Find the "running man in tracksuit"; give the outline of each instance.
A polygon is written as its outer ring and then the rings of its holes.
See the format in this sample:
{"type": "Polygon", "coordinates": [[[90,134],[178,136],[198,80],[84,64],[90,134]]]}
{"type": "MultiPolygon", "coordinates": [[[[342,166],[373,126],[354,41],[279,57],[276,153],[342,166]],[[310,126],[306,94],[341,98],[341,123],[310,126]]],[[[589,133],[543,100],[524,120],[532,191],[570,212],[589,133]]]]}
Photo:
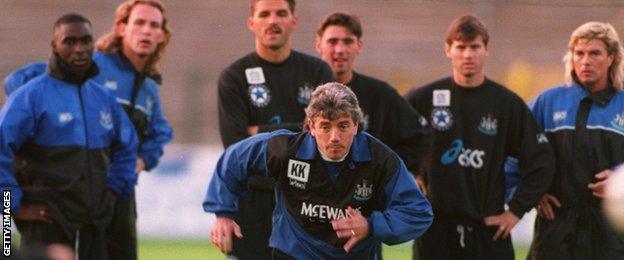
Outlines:
{"type": "Polygon", "coordinates": [[[399,157],[381,142],[361,130],[363,117],[355,94],[347,87],[339,83],[329,83],[317,88],[313,93],[306,114],[304,133],[298,133],[282,130],[253,136],[229,147],[220,158],[207,191],[203,206],[205,211],[215,213],[218,217],[211,230],[211,241],[224,252],[230,252],[232,236],[242,237],[246,235],[232,218],[238,209],[237,199],[246,192],[248,179],[256,174],[275,178],[276,209],[273,213],[273,227],[270,240],[274,259],[334,259],[341,258],[364,259],[379,259],[378,250],[382,243],[395,244],[411,240],[423,233],[432,221],[431,206],[416,187],[414,180],[399,157]]]}
{"type": "MultiPolygon", "coordinates": [[[[218,81],[218,95],[219,129],[224,148],[253,135],[278,129],[289,129],[295,131],[300,131],[305,114],[304,109],[308,104],[311,93],[316,86],[333,81],[331,70],[322,60],[291,49],[291,34],[298,26],[298,20],[294,13],[296,0],[250,0],[250,16],[247,21],[248,29],[255,34],[255,50],[237,60],[222,71],[218,81]]],[[[275,203],[273,192],[274,184],[270,179],[255,175],[249,182],[250,190],[239,200],[240,206],[235,218],[248,235],[243,238],[235,238],[232,255],[242,260],[271,259],[271,250],[268,245],[271,228],[271,217],[275,203]]]]}
{"type": "Polygon", "coordinates": [[[54,26],[53,53],[47,67],[47,73],[36,77],[10,95],[0,114],[0,186],[11,191],[11,209],[22,238],[22,246],[59,243],[68,245],[76,250],[79,257],[86,259],[107,259],[105,232],[113,214],[113,204],[115,200],[132,198],[136,181],[136,151],[138,140],[132,125],[113,96],[93,79],[99,72],[98,66],[90,60],[94,48],[91,25],[87,19],[77,14],[67,14],[58,19],[54,26]]]}

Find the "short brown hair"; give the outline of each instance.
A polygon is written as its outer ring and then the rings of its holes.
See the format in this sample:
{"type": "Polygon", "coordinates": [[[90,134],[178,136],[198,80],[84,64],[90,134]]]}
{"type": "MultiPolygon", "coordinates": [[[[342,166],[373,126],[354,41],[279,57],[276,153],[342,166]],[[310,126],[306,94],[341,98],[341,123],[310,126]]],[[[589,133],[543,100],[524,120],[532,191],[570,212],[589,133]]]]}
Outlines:
{"type": "Polygon", "coordinates": [[[354,34],[358,39],[362,37],[363,32],[360,20],[358,16],[345,13],[341,12],[335,12],[325,17],[319,26],[317,30],[317,34],[320,38],[322,36],[327,27],[332,26],[340,26],[344,27],[354,34]]]}
{"type": "MultiPolygon", "coordinates": [[[[295,8],[295,4],[296,6],[295,0],[282,0],[285,1],[288,3],[289,9],[291,12],[291,14],[294,14],[295,8]]],[[[259,2],[263,0],[250,0],[250,11],[251,16],[253,16],[255,11],[255,5],[258,1],[259,2]]]]}
{"type": "Polygon", "coordinates": [[[122,46],[122,37],[117,33],[116,28],[117,25],[122,23],[127,24],[128,20],[133,9],[137,5],[142,4],[152,6],[159,10],[163,16],[162,29],[165,36],[165,40],[159,44],[154,52],[150,57],[143,72],[146,76],[153,77],[159,77],[160,75],[158,68],[164,56],[165,49],[171,38],[171,30],[168,28],[167,17],[165,13],[165,8],[162,2],[158,0],[127,0],[127,1],[119,5],[116,11],[115,22],[111,31],[107,34],[99,38],[96,44],[96,49],[102,52],[113,53],[121,50],[122,46]]]}
{"type": "Polygon", "coordinates": [[[487,46],[489,41],[489,35],[486,27],[484,23],[479,18],[474,15],[470,14],[466,14],[456,19],[450,24],[446,33],[446,37],[445,41],[447,45],[451,45],[455,41],[460,41],[464,42],[471,41],[475,39],[479,36],[481,36],[483,40],[484,45],[487,46]]]}

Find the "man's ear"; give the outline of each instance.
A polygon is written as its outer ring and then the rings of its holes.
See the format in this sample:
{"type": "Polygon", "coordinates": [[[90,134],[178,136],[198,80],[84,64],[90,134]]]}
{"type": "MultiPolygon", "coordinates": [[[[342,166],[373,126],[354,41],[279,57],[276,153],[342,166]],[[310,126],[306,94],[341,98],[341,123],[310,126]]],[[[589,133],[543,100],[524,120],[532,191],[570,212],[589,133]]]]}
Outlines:
{"type": "Polygon", "coordinates": [[[359,38],[358,38],[356,42],[357,50],[357,54],[360,54],[362,52],[364,45],[363,41],[359,38]]]}
{"type": "Polygon", "coordinates": [[[444,47],[444,51],[447,58],[450,58],[450,51],[451,45],[450,45],[447,43],[445,43],[444,47]]]}
{"type": "Polygon", "coordinates": [[[127,24],[122,22],[115,24],[115,28],[116,34],[122,37],[126,36],[125,35],[125,31],[127,24]]]}
{"type": "Polygon", "coordinates": [[[321,47],[322,40],[321,36],[316,36],[315,41],[315,47],[318,54],[320,55],[322,54],[321,47]]]}
{"type": "Polygon", "coordinates": [[[306,119],[306,123],[308,127],[309,131],[312,136],[315,136],[315,131],[317,130],[315,130],[313,121],[310,119],[306,119]]]}
{"type": "Polygon", "coordinates": [[[247,20],[246,24],[248,29],[253,32],[254,31],[253,24],[254,24],[253,21],[253,17],[249,17],[247,20]]]}
{"type": "Polygon", "coordinates": [[[157,36],[157,43],[160,44],[164,42],[166,37],[165,34],[164,29],[161,29],[159,34],[157,36]]]}

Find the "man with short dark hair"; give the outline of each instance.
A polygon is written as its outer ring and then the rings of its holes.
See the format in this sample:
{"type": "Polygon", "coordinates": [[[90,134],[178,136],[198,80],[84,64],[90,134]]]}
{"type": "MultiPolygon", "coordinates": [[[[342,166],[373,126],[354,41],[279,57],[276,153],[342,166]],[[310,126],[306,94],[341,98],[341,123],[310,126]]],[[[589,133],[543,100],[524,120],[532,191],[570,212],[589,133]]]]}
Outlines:
{"type": "Polygon", "coordinates": [[[329,15],[321,22],[317,31],[316,48],[322,59],[330,66],[337,81],[350,87],[356,95],[364,113],[364,130],[379,139],[399,154],[411,172],[416,174],[424,164],[423,160],[430,151],[433,140],[433,135],[425,118],[421,116],[386,82],[353,71],[353,63],[363,48],[362,36],[363,32],[360,20],[357,16],[345,13],[337,12],[329,15]]]}
{"type": "Polygon", "coordinates": [[[276,180],[275,196],[276,200],[270,244],[273,249],[273,259],[379,259],[378,250],[382,242],[389,244],[401,243],[415,238],[427,229],[433,218],[430,205],[416,187],[414,180],[399,157],[381,142],[362,131],[362,113],[355,95],[349,88],[339,83],[328,83],[317,88],[312,94],[310,103],[306,110],[304,133],[294,133],[284,129],[251,137],[227,148],[217,165],[207,191],[203,206],[205,211],[214,213],[218,216],[211,230],[211,241],[224,252],[230,252],[233,235],[240,237],[249,235],[231,218],[238,209],[238,197],[246,191],[249,179],[255,175],[270,176],[276,180]]]}
{"type": "Polygon", "coordinates": [[[11,208],[24,245],[61,243],[73,247],[79,257],[86,259],[107,259],[105,232],[113,213],[113,202],[118,199],[128,199],[134,193],[137,137],[132,125],[112,95],[92,79],[100,72],[91,57],[94,47],[90,21],[80,15],[71,13],[58,18],[54,26],[53,53],[48,64],[47,73],[31,80],[12,94],[0,112],[0,174],[0,184],[3,189],[12,191],[11,208]]]}
{"type": "MultiPolygon", "coordinates": [[[[315,87],[333,79],[330,69],[323,61],[291,49],[291,34],[298,24],[298,19],[294,16],[295,0],[250,0],[251,14],[247,21],[247,28],[255,34],[255,51],[241,58],[222,71],[218,83],[218,102],[220,135],[225,148],[254,134],[280,129],[300,130],[305,115],[304,110],[315,87]]],[[[249,182],[250,188],[248,193],[239,200],[240,206],[235,218],[247,235],[242,240],[235,237],[233,255],[241,259],[271,259],[271,252],[267,245],[271,229],[271,216],[274,206],[273,179],[255,176],[249,182]]]]}
{"type": "MultiPolygon", "coordinates": [[[[164,6],[159,0],[127,0],[118,6],[115,16],[115,22],[111,31],[98,39],[93,59],[101,71],[93,79],[110,90],[124,109],[134,126],[139,138],[139,146],[136,172],[149,171],[156,167],[163,153],[164,145],[172,140],[172,131],[162,110],[158,88],[161,81],[159,66],[171,37],[164,6]]],[[[115,207],[115,212],[109,235],[109,256],[113,259],[137,259],[136,203],[134,195],[130,199],[117,200],[115,207]]],[[[45,72],[46,62],[37,62],[18,69],[5,78],[5,94],[8,96],[23,84],[45,72]]]]}
{"type": "Polygon", "coordinates": [[[453,21],[449,27],[446,35],[445,52],[452,64],[453,76],[410,91],[405,97],[421,114],[428,115],[435,134],[431,171],[417,177],[426,183],[429,197],[436,216],[431,227],[417,243],[419,259],[514,259],[514,252],[509,234],[520,218],[539,202],[541,195],[545,193],[552,178],[554,159],[548,140],[537,125],[525,103],[515,94],[499,84],[485,77],[484,65],[488,50],[489,35],[483,21],[472,15],[464,15],[453,21]],[[509,156],[517,157],[520,162],[520,181],[516,191],[505,210],[505,182],[504,161],[509,156]]]}

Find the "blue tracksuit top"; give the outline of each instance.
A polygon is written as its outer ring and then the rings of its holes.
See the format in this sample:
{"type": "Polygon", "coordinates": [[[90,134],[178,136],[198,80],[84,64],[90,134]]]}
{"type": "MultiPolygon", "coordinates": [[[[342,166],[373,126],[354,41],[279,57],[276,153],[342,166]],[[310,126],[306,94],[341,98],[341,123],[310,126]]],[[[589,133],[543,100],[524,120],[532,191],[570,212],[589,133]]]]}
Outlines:
{"type": "MultiPolygon", "coordinates": [[[[132,64],[119,53],[112,53],[94,52],[93,59],[101,72],[92,79],[102,85],[113,93],[117,100],[126,110],[138,133],[140,142],[138,155],[144,160],[148,171],[156,167],[163,152],[164,145],[173,139],[173,131],[162,111],[159,95],[158,84],[152,79],[147,76],[138,89],[134,109],[129,108],[133,91],[133,86],[137,74],[132,64]],[[130,111],[137,112],[132,116],[130,111]]],[[[7,97],[18,88],[36,76],[45,73],[47,62],[42,61],[29,64],[14,71],[5,78],[5,93],[7,97]]]]}
{"type": "Polygon", "coordinates": [[[237,210],[237,198],[246,191],[248,177],[257,174],[276,178],[276,205],[273,215],[273,230],[270,240],[270,246],[276,248],[298,259],[338,259],[342,258],[365,259],[377,258],[375,249],[380,243],[395,244],[411,240],[423,234],[432,222],[433,214],[429,203],[416,187],[413,178],[397,155],[375,138],[364,132],[358,133],[354,138],[353,144],[340,173],[335,181],[329,181],[328,171],[317,150],[316,141],[309,133],[294,133],[287,130],[279,130],[274,132],[259,134],[245,139],[227,148],[219,160],[207,190],[203,204],[204,210],[222,216],[232,216],[237,210]],[[357,244],[348,254],[339,246],[342,241],[337,240],[329,221],[339,218],[348,206],[359,209],[369,222],[369,236],[357,244]],[[290,168],[294,164],[310,166],[309,177],[293,177],[290,168]],[[318,192],[329,187],[329,192],[318,192]],[[365,180],[355,175],[364,175],[365,180]]]}
{"type": "Polygon", "coordinates": [[[152,79],[147,76],[140,86],[137,94],[134,108],[129,110],[133,89],[134,82],[137,74],[132,64],[119,53],[109,53],[95,52],[93,58],[100,69],[100,73],[94,77],[95,81],[101,84],[106,88],[113,93],[119,103],[128,111],[134,111],[135,115],[128,114],[131,120],[134,124],[139,136],[140,142],[139,156],[145,161],[146,166],[146,170],[151,170],[157,165],[162,154],[164,145],[172,140],[173,131],[163,113],[159,97],[158,84],[152,79]]]}
{"type": "Polygon", "coordinates": [[[10,73],[4,80],[4,89],[6,97],[25,84],[33,78],[45,73],[47,65],[47,62],[42,61],[38,62],[35,62],[19,68],[10,73]]]}
{"type": "Polygon", "coordinates": [[[48,73],[34,78],[13,93],[0,111],[0,186],[12,189],[11,208],[14,213],[21,206],[22,191],[24,183],[29,183],[34,191],[41,190],[40,185],[52,189],[57,199],[63,196],[70,198],[66,204],[82,217],[84,212],[77,209],[87,207],[96,208],[98,202],[92,199],[101,195],[106,186],[125,198],[132,195],[136,181],[135,165],[137,138],[131,123],[108,91],[91,79],[80,85],[70,83],[54,78],[48,73]],[[14,157],[19,151],[29,162],[28,176],[15,176],[12,167],[14,157]],[[17,178],[31,179],[18,184],[17,178]],[[83,192],[96,194],[90,197],[83,192]]]}

